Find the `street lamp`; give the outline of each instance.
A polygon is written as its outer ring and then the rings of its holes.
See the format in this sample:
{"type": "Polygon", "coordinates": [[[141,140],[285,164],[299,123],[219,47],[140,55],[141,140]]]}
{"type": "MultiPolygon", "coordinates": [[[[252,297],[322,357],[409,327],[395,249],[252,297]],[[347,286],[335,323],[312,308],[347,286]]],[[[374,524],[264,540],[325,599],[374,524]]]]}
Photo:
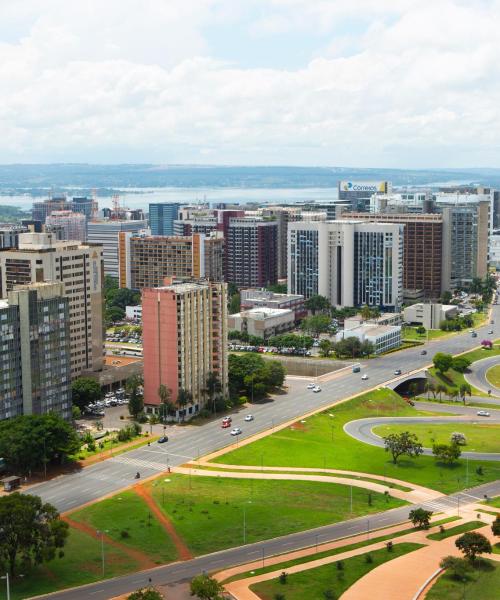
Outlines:
{"type": "Polygon", "coordinates": [[[6,572],[5,576],[1,576],[0,579],[5,579],[6,581],[6,600],[10,600],[10,583],[9,574],[10,573],[6,572]]]}
{"type": "Polygon", "coordinates": [[[104,534],[109,532],[109,530],[97,530],[96,533],[100,536],[101,540],[101,553],[102,571],[102,575],[104,578],[105,570],[105,563],[104,542],[104,534]]]}

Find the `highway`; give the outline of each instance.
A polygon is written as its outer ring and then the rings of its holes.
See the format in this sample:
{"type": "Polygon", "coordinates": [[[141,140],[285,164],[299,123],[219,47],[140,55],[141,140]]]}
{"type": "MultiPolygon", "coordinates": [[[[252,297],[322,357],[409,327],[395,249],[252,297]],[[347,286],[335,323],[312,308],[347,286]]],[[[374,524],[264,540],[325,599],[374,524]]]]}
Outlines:
{"type": "Polygon", "coordinates": [[[471,372],[465,375],[465,379],[472,385],[486,394],[490,389],[493,394],[500,396],[500,389],[489,383],[486,378],[486,372],[493,366],[500,364],[500,356],[488,357],[476,362],[471,368],[471,372]]]}
{"type": "MultiPolygon", "coordinates": [[[[312,410],[330,405],[393,379],[395,368],[401,369],[404,375],[409,372],[421,369],[431,364],[432,356],[436,351],[457,353],[477,347],[479,341],[485,337],[496,340],[500,335],[500,307],[496,304],[493,308],[494,325],[485,325],[477,329],[478,337],[473,339],[469,332],[426,343],[427,355],[421,355],[422,345],[362,362],[361,373],[346,372],[321,385],[322,390],[319,394],[306,389],[307,380],[288,378],[289,393],[277,396],[271,401],[233,412],[233,426],[240,426],[243,432],[239,437],[244,438],[282,423],[297,418],[312,410]],[[248,424],[243,418],[249,411],[256,419],[248,424]],[[360,378],[365,372],[369,378],[366,382],[360,378]],[[489,329],[495,330],[493,335],[486,334],[489,329]]],[[[221,419],[201,425],[170,426],[168,430],[169,442],[161,445],[156,443],[117,456],[79,471],[31,487],[26,491],[40,495],[44,501],[50,502],[62,512],[75,509],[86,503],[129,486],[135,482],[134,477],[138,470],[143,478],[163,472],[170,466],[176,466],[237,442],[229,433],[229,429],[221,429],[221,419]]]]}

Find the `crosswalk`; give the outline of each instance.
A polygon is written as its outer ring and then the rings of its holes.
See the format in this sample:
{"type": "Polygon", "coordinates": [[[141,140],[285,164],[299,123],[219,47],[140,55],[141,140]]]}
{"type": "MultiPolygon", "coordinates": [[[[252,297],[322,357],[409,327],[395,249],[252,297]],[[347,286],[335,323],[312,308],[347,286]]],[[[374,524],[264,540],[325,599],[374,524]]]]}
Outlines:
{"type": "Polygon", "coordinates": [[[108,460],[112,462],[124,464],[145,469],[149,469],[161,472],[166,471],[168,467],[164,464],[157,462],[134,458],[128,457],[124,455],[120,455],[108,460]]]}
{"type": "Polygon", "coordinates": [[[431,510],[435,512],[439,512],[457,508],[465,505],[481,501],[483,499],[465,492],[461,492],[453,496],[440,498],[423,503],[422,507],[427,510],[431,510]]]}

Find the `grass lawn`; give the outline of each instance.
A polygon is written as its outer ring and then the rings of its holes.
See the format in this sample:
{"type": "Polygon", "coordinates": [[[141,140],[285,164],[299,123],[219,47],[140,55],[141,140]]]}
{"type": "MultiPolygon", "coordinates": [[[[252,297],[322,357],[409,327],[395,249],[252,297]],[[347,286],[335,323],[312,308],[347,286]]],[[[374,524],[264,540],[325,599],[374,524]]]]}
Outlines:
{"type": "MultiPolygon", "coordinates": [[[[262,574],[280,569],[284,570],[297,564],[301,564],[313,561],[327,556],[331,556],[353,550],[359,548],[368,546],[378,542],[395,539],[413,532],[419,529],[411,527],[394,533],[390,533],[385,535],[372,537],[369,539],[346,545],[332,550],[314,553],[308,556],[290,560],[280,563],[267,566],[263,568],[256,569],[235,575],[225,580],[224,583],[228,583],[232,581],[246,578],[262,574]]],[[[434,522],[430,525],[435,526],[459,519],[460,518],[455,516],[446,518],[434,522]]]]}
{"type": "Polygon", "coordinates": [[[427,334],[429,340],[437,339],[450,334],[450,332],[440,330],[440,329],[435,330],[431,329],[422,334],[417,333],[416,327],[408,326],[404,326],[402,330],[402,337],[404,340],[417,341],[421,341],[423,342],[427,341],[427,334]]]}
{"type": "Polygon", "coordinates": [[[83,460],[90,457],[100,455],[105,458],[109,458],[130,450],[138,448],[156,440],[160,436],[151,436],[148,434],[143,434],[126,442],[119,442],[114,435],[105,437],[98,440],[96,440],[96,450],[91,452],[85,449],[80,450],[77,455],[72,456],[72,460],[83,460]],[[103,444],[103,448],[98,447],[101,442],[103,444]]]}
{"type": "Polygon", "coordinates": [[[425,448],[432,448],[433,444],[438,443],[450,443],[450,437],[453,432],[459,431],[465,435],[467,440],[467,445],[462,447],[462,451],[470,451],[500,453],[500,425],[490,424],[483,422],[476,424],[449,424],[435,425],[431,423],[413,424],[400,424],[379,426],[374,428],[373,432],[382,437],[392,433],[399,433],[403,431],[409,431],[417,435],[418,438],[425,448]]]}
{"type": "Polygon", "coordinates": [[[500,508],[500,496],[494,498],[492,498],[487,501],[483,501],[482,504],[489,506],[495,507],[496,508],[500,508]]]}
{"type": "Polygon", "coordinates": [[[367,562],[366,557],[368,553],[342,560],[343,567],[342,571],[336,567],[337,563],[333,563],[289,575],[285,584],[280,583],[278,578],[271,580],[257,583],[249,587],[263,600],[273,600],[276,594],[282,593],[287,600],[319,600],[323,598],[325,590],[332,590],[338,599],[349,587],[373,569],[388,561],[423,547],[421,544],[409,543],[401,543],[393,546],[392,552],[388,552],[385,548],[369,552],[372,562],[367,562]]]}
{"type": "MultiPolygon", "coordinates": [[[[443,395],[441,402],[438,395],[435,400],[431,394],[429,397],[425,396],[420,396],[416,397],[416,401],[430,402],[438,404],[445,404],[453,406],[464,406],[464,405],[461,399],[457,400],[449,400],[443,395]]],[[[500,405],[496,405],[485,402],[470,400],[467,395],[465,398],[465,406],[490,409],[496,409],[500,408],[500,405]]]]}
{"type": "Polygon", "coordinates": [[[491,385],[496,387],[500,387],[500,365],[496,365],[488,369],[486,373],[486,378],[491,385]]]}
{"type": "Polygon", "coordinates": [[[426,600],[461,600],[465,598],[468,600],[497,600],[500,587],[500,566],[499,562],[486,560],[485,563],[486,567],[472,571],[468,579],[464,582],[455,580],[452,576],[445,572],[430,589],[426,596],[426,600]]]}
{"type": "MultiPolygon", "coordinates": [[[[179,533],[193,553],[197,555],[271,538],[344,520],[351,517],[350,508],[350,488],[344,485],[316,482],[220,478],[171,474],[166,483],[164,478],[157,479],[157,484],[150,484],[154,499],[171,520],[179,533]]],[[[371,505],[368,491],[353,487],[353,517],[383,511],[406,503],[402,501],[371,492],[371,505]]]]}
{"type": "Polygon", "coordinates": [[[493,545],[492,544],[493,553],[496,554],[500,554],[500,542],[493,545]]]}
{"type": "Polygon", "coordinates": [[[439,532],[431,534],[427,536],[428,539],[440,541],[444,539],[470,531],[483,527],[485,523],[478,521],[473,521],[461,524],[446,530],[443,533],[439,532]]]}
{"type": "Polygon", "coordinates": [[[117,495],[94,504],[75,512],[70,515],[71,519],[88,524],[98,530],[106,530],[108,535],[126,546],[139,550],[147,554],[158,564],[175,560],[177,555],[174,545],[162,526],[150,512],[146,503],[133,491],[124,491],[117,495]]]}
{"type": "MultiPolygon", "coordinates": [[[[396,466],[391,462],[389,454],[382,449],[355,440],[343,432],[343,425],[350,420],[373,416],[417,416],[421,414],[402,400],[400,396],[390,390],[380,388],[308,418],[304,424],[300,422],[216,458],[214,462],[240,465],[252,465],[333,468],[383,475],[422,485],[447,493],[454,492],[465,487],[466,471],[466,461],[462,459],[453,466],[438,465],[432,456],[421,456],[416,459],[401,458],[396,466]]],[[[469,487],[499,478],[500,468],[491,462],[470,460],[469,465],[469,487]],[[478,475],[475,469],[482,467],[483,475],[478,475]]]]}
{"type": "MultiPolygon", "coordinates": [[[[21,600],[35,595],[47,593],[66,588],[94,582],[102,579],[102,568],[101,545],[100,541],[74,529],[70,528],[70,534],[64,550],[64,557],[55,559],[45,565],[34,568],[31,572],[24,571],[24,578],[11,581],[11,600],[21,600]]],[[[137,570],[138,566],[136,562],[119,550],[105,544],[104,548],[105,560],[105,577],[109,578],[125,574],[137,570]]]]}

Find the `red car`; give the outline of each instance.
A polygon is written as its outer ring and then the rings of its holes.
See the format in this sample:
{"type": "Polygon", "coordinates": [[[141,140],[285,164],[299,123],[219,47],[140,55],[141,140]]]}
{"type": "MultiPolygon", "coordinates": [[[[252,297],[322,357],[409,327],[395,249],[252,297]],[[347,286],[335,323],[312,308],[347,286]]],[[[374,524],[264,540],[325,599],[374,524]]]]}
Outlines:
{"type": "Polygon", "coordinates": [[[227,428],[231,426],[232,421],[231,417],[225,417],[222,422],[222,428],[227,428]]]}

